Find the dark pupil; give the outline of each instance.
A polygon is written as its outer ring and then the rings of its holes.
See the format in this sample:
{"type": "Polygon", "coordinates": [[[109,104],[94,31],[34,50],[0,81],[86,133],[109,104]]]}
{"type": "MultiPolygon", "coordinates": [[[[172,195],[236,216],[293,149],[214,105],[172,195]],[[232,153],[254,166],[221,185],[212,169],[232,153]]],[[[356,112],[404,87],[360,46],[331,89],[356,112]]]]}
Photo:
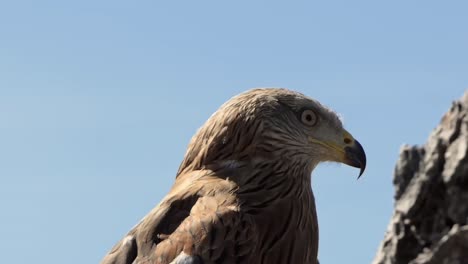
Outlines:
{"type": "Polygon", "coordinates": [[[310,122],[311,120],[312,122],[312,116],[309,114],[308,113],[305,117],[306,120],[310,122]]]}

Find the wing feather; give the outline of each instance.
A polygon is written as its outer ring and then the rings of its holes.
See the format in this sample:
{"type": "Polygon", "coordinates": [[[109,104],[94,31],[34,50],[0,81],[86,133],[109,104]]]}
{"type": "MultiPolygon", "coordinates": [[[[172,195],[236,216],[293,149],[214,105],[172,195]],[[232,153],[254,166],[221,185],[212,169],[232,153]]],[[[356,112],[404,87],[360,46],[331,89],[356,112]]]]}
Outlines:
{"type": "Polygon", "coordinates": [[[246,259],[252,251],[255,238],[253,234],[251,220],[245,217],[239,210],[236,198],[229,188],[216,188],[221,192],[203,192],[204,189],[213,190],[213,184],[225,185],[225,180],[218,182],[212,177],[209,181],[204,182],[198,178],[187,176],[180,177],[167,197],[156,207],[120,241],[115,246],[103,260],[100,264],[137,264],[141,263],[174,264],[231,263],[235,263],[246,259]]]}

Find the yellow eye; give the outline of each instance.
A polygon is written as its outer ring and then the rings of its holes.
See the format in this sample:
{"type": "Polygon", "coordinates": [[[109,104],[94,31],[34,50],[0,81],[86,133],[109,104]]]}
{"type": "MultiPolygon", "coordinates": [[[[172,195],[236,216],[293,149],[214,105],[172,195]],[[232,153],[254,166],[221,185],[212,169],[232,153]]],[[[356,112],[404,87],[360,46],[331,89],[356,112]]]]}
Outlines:
{"type": "Polygon", "coordinates": [[[318,119],[316,114],[314,111],[307,109],[308,110],[304,110],[301,115],[301,119],[302,123],[303,123],[308,126],[313,126],[317,123],[318,119]]]}

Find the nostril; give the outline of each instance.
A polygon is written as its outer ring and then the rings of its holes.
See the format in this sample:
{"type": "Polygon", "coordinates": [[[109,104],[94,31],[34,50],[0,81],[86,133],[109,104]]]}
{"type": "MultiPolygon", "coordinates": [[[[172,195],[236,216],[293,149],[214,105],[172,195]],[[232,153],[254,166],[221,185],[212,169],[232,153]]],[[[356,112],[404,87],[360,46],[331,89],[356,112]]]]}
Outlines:
{"type": "Polygon", "coordinates": [[[349,144],[353,141],[349,138],[344,138],[344,142],[345,144],[349,144]]]}

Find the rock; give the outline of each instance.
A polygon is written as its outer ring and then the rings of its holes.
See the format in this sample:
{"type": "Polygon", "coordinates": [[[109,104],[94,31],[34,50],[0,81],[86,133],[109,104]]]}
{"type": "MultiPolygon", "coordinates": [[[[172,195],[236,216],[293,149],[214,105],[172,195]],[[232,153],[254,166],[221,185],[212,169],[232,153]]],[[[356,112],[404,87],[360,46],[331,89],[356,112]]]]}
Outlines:
{"type": "Polygon", "coordinates": [[[395,209],[383,241],[372,264],[468,264],[468,92],[458,101],[454,102],[449,112],[444,115],[439,126],[432,133],[424,146],[405,146],[401,149],[400,158],[396,165],[394,177],[395,193],[395,209]]]}

